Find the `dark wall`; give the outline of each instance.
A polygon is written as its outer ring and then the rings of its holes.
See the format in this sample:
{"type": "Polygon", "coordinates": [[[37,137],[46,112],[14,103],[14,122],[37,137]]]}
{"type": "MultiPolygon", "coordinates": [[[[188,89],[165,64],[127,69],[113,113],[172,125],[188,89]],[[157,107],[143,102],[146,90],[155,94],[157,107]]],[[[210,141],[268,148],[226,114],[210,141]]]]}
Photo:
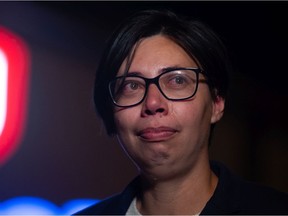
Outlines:
{"type": "Polygon", "coordinates": [[[234,67],[234,72],[231,76],[231,90],[227,101],[225,117],[216,127],[210,156],[223,162],[235,172],[244,177],[276,188],[288,192],[288,175],[286,166],[288,165],[287,108],[288,91],[286,77],[287,71],[287,40],[286,25],[288,4],[284,2],[134,2],[91,2],[0,2],[0,23],[24,38],[31,50],[31,71],[26,129],[20,147],[10,160],[0,168],[0,200],[23,195],[39,196],[61,204],[67,199],[78,198],[103,198],[121,190],[137,173],[136,169],[113,138],[107,137],[99,119],[94,112],[92,93],[94,74],[106,38],[118,22],[135,11],[147,8],[169,8],[204,21],[220,34],[228,47],[234,67]]]}

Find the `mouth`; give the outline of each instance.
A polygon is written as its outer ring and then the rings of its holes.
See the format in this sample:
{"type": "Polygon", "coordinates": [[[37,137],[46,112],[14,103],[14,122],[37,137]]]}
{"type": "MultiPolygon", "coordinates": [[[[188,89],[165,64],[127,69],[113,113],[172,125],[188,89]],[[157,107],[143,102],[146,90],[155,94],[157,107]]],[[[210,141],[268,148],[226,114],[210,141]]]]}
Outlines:
{"type": "Polygon", "coordinates": [[[173,137],[177,132],[178,131],[174,129],[169,127],[159,127],[155,128],[146,128],[142,130],[140,130],[137,134],[138,137],[140,137],[140,139],[150,142],[158,142],[167,140],[173,137]]]}

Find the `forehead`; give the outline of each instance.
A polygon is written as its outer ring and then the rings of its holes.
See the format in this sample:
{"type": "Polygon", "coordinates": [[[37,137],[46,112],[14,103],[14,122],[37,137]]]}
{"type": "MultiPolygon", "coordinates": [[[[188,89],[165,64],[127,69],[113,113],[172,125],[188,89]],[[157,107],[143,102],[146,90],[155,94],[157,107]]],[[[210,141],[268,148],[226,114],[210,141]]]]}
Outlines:
{"type": "Polygon", "coordinates": [[[125,59],[120,68],[117,75],[122,75],[126,72],[134,72],[146,74],[149,76],[150,75],[146,73],[153,73],[153,75],[161,72],[163,68],[174,67],[197,67],[196,63],[183,48],[167,37],[162,35],[157,35],[146,38],[142,40],[135,46],[132,54],[130,60],[127,58],[125,59]],[[128,64],[131,67],[127,68],[128,64]]]}

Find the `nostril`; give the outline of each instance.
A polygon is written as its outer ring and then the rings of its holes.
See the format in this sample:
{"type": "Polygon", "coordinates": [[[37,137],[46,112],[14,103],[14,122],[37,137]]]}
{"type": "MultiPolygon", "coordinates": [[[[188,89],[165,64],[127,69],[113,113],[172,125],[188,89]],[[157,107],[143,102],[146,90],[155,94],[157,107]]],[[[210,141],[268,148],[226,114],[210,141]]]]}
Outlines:
{"type": "Polygon", "coordinates": [[[157,113],[162,113],[166,110],[163,108],[159,108],[155,110],[147,109],[145,111],[146,115],[153,115],[157,113]]]}
{"type": "Polygon", "coordinates": [[[153,114],[151,110],[145,110],[146,115],[152,115],[153,114]]]}

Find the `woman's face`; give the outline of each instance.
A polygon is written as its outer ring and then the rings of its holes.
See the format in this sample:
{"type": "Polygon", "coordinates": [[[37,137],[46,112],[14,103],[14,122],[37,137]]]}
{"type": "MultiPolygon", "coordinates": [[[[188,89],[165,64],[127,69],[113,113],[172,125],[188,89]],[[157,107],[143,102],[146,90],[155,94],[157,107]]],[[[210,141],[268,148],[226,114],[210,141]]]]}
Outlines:
{"type": "MultiPolygon", "coordinates": [[[[117,136],[122,146],[128,154],[137,165],[142,173],[149,177],[156,178],[166,178],[191,171],[192,167],[197,163],[207,162],[208,158],[208,141],[211,123],[215,123],[222,117],[224,106],[224,101],[221,97],[216,101],[212,101],[208,86],[205,82],[199,82],[198,90],[193,98],[185,101],[170,101],[165,98],[154,84],[150,85],[145,99],[142,103],[134,107],[124,108],[115,107],[114,117],[117,130],[117,136]]],[[[143,40],[139,45],[132,60],[132,63],[128,73],[136,73],[142,77],[153,78],[159,75],[164,68],[179,67],[198,67],[195,61],[179,46],[168,38],[160,35],[156,35],[143,40]]],[[[124,74],[125,70],[126,62],[124,61],[119,70],[117,76],[124,74]]],[[[200,80],[205,80],[204,76],[200,74],[200,80]]]]}

